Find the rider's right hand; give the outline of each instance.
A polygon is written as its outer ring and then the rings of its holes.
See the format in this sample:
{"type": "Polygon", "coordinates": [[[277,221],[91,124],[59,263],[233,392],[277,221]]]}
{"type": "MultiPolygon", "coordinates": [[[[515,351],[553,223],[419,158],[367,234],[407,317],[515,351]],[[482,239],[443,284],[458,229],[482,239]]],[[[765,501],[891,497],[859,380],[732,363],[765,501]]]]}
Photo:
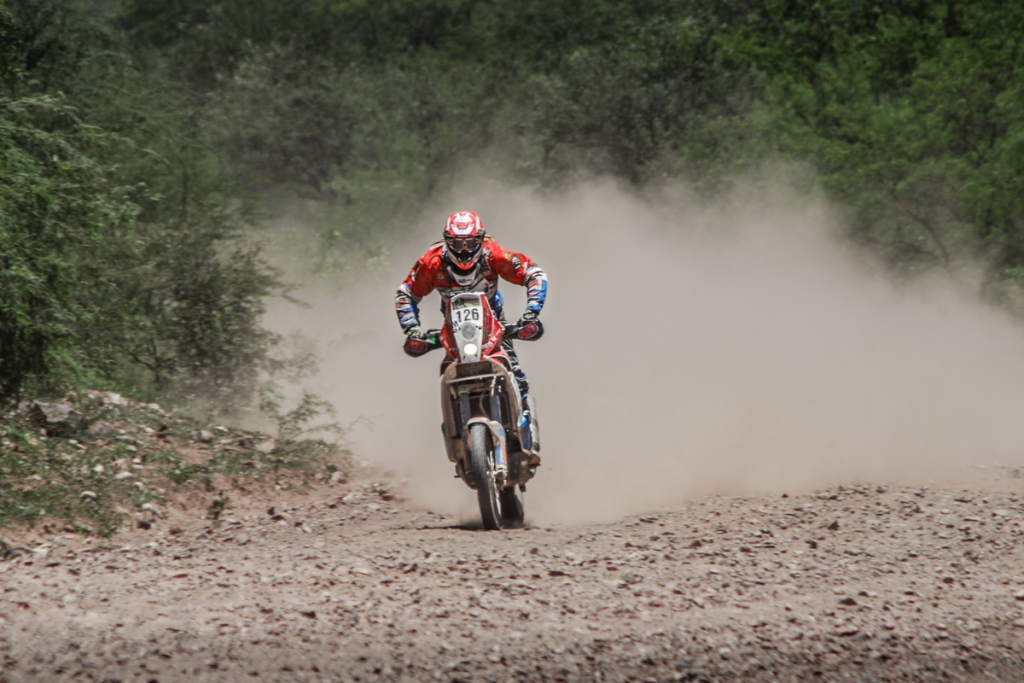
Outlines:
{"type": "Polygon", "coordinates": [[[418,326],[414,326],[404,330],[408,338],[421,341],[429,341],[435,338],[441,331],[437,329],[429,329],[425,330],[418,326]]]}

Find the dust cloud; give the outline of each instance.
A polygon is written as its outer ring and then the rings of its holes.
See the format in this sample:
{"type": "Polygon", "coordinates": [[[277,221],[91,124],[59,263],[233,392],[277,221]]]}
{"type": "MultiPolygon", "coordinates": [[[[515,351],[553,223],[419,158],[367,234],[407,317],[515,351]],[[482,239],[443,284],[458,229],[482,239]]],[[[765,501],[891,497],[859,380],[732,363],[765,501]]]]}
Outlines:
{"type": "MultiPolygon", "coordinates": [[[[475,495],[454,477],[441,441],[437,352],[419,360],[405,357],[392,303],[394,290],[415,258],[439,235],[444,215],[453,210],[476,209],[501,245],[526,253],[546,269],[550,279],[543,340],[516,345],[538,402],[544,463],[526,496],[528,520],[543,524],[601,521],[679,503],[703,493],[793,492],[831,484],[951,481],[973,466],[1024,462],[1024,331],[1005,315],[982,304],[952,283],[897,284],[832,235],[840,220],[826,206],[780,190],[743,193],[714,207],[686,199],[686,192],[643,202],[609,185],[596,185],[555,197],[479,184],[431,207],[414,236],[391,250],[392,272],[344,293],[304,292],[311,309],[275,305],[268,322],[281,331],[300,329],[319,343],[322,371],[309,387],[333,402],[344,420],[362,419],[348,434],[355,455],[406,479],[411,498],[433,509],[475,516],[475,495]]],[[[512,319],[525,303],[521,289],[507,283],[502,287],[512,319]]],[[[436,294],[421,305],[428,325],[440,324],[436,294]]]]}

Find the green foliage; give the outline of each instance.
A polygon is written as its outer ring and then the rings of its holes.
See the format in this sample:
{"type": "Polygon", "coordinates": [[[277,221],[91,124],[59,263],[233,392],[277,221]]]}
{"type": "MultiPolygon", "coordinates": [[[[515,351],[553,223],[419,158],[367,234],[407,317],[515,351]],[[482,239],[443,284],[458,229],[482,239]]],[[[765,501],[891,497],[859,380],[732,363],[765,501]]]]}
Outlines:
{"type": "Polygon", "coordinates": [[[336,422],[326,423],[313,423],[316,419],[324,415],[335,416],[333,405],[314,394],[304,391],[296,407],[286,412],[282,408],[283,397],[271,386],[265,386],[261,393],[260,409],[277,424],[278,438],[283,442],[294,442],[298,439],[314,433],[326,433],[341,437],[345,432],[336,422]]]}
{"type": "Polygon", "coordinates": [[[637,0],[627,2],[564,0],[502,3],[491,0],[394,0],[370,3],[351,0],[304,3],[284,11],[278,3],[233,1],[175,3],[132,0],[121,5],[119,20],[136,47],[174,81],[202,96],[202,127],[212,144],[227,154],[238,185],[273,200],[267,206],[299,206],[301,221],[319,228],[321,239],[314,261],[319,271],[346,271],[378,260],[384,246],[402,234],[427,199],[480,160],[499,159],[513,181],[555,186],[600,174],[615,174],[637,185],[680,173],[711,189],[730,161],[743,154],[729,137],[750,105],[749,69],[728,67],[720,56],[715,37],[721,26],[734,23],[748,2],[637,0]]]}
{"type": "Polygon", "coordinates": [[[530,83],[536,103],[530,131],[542,153],[541,174],[552,181],[575,175],[612,174],[638,185],[666,176],[688,175],[699,183],[709,167],[729,154],[729,141],[722,138],[723,129],[731,135],[750,104],[744,94],[749,76],[744,70],[726,68],[716,50],[715,39],[718,23],[712,14],[696,15],[683,20],[652,19],[642,24],[626,24],[619,40],[593,48],[575,50],[556,74],[536,77],[530,83]]]}
{"type": "Polygon", "coordinates": [[[319,238],[308,260],[318,272],[339,275],[378,264],[425,204],[473,168],[502,169],[506,180],[550,188],[608,174],[636,187],[681,177],[708,194],[722,190],[739,173],[781,160],[813,167],[819,187],[850,210],[852,236],[905,272],[982,263],[988,297],[1024,312],[1024,138],[1023,9],[993,0],[798,3],[791,0],[318,0],[288,5],[272,0],[120,0],[0,0],[0,238],[6,283],[0,304],[0,394],[83,381],[106,383],[143,396],[232,408],[252,402],[261,375],[284,367],[281,341],[259,327],[265,299],[287,293],[252,239],[262,211],[316,228],[319,238]]]}
{"type": "Polygon", "coordinates": [[[43,95],[14,98],[0,97],[0,357],[0,397],[17,395],[25,383],[34,380],[44,387],[57,387],[72,380],[84,380],[96,368],[91,355],[103,350],[86,348],[87,331],[105,316],[122,317],[127,306],[111,275],[123,259],[132,259],[131,246],[123,240],[137,209],[127,198],[127,189],[107,181],[106,169],[89,155],[90,150],[102,151],[103,135],[79,122],[73,109],[52,98],[43,95]]]}
{"type": "Polygon", "coordinates": [[[130,393],[177,403],[202,401],[225,413],[250,404],[260,375],[288,365],[273,354],[279,340],[260,326],[266,297],[286,292],[245,231],[254,224],[252,209],[231,186],[223,165],[195,125],[195,104],[170,83],[151,79],[87,3],[12,0],[0,6],[0,79],[8,90],[0,100],[0,400],[24,389],[55,394],[70,383],[114,386],[130,393]]]}
{"type": "Polygon", "coordinates": [[[206,514],[208,519],[214,520],[219,519],[230,503],[229,497],[223,494],[222,496],[214,499],[208,506],[206,514]]]}
{"type": "Polygon", "coordinates": [[[750,60],[765,75],[767,90],[759,134],[772,141],[776,149],[814,162],[829,193],[853,208],[855,237],[879,250],[897,267],[915,271],[933,265],[951,267],[980,258],[987,265],[987,291],[996,297],[1024,259],[1024,202],[1021,190],[1021,132],[1024,95],[1022,88],[1024,8],[986,0],[962,3],[909,0],[887,4],[830,1],[804,5],[772,0],[725,40],[735,60],[750,60]]]}

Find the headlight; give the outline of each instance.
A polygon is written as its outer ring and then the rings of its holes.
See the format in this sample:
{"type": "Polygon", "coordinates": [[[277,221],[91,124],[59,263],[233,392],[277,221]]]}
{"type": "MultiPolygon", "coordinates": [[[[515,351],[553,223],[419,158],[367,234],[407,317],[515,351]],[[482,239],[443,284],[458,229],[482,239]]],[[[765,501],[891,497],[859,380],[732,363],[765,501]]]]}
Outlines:
{"type": "Polygon", "coordinates": [[[464,345],[462,349],[465,356],[476,356],[479,350],[478,346],[474,343],[471,342],[464,345]]]}

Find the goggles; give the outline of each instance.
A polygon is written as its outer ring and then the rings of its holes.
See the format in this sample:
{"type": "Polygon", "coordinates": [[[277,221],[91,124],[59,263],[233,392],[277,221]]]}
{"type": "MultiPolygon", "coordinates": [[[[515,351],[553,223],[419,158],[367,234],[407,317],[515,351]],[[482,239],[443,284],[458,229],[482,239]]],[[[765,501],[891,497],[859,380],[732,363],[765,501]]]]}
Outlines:
{"type": "Polygon", "coordinates": [[[482,245],[482,237],[478,236],[470,237],[446,237],[446,243],[449,249],[456,252],[472,252],[478,250],[482,245]]]}

